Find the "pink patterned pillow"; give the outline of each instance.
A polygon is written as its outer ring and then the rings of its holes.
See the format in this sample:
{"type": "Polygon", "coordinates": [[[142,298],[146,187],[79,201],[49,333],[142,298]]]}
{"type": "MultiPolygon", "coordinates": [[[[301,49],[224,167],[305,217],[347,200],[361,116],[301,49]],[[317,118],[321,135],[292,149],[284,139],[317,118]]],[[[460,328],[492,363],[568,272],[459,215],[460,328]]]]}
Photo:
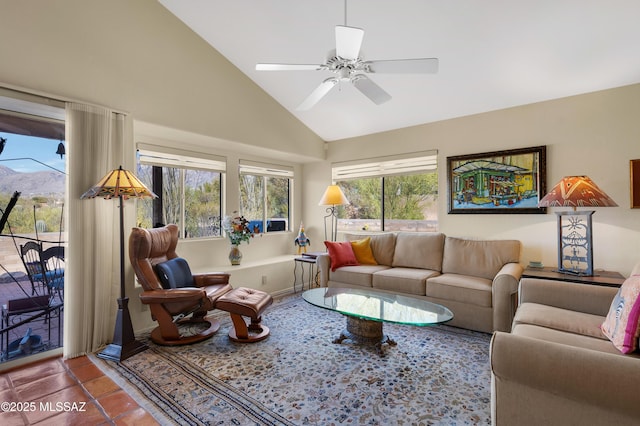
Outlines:
{"type": "Polygon", "coordinates": [[[601,327],[602,331],[622,353],[630,353],[638,348],[638,338],[640,334],[640,275],[631,275],[623,284],[619,290],[613,301],[608,314],[604,322],[601,327]]]}

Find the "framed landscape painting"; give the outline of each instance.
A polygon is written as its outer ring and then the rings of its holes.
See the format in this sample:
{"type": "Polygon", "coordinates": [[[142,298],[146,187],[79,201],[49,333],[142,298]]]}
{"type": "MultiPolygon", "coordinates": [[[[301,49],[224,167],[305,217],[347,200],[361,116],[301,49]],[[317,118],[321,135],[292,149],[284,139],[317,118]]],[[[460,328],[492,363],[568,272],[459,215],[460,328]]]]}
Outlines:
{"type": "Polygon", "coordinates": [[[501,214],[516,213],[539,214],[546,213],[546,208],[538,207],[538,203],[546,193],[546,146],[535,147],[448,157],[447,158],[448,214],[501,214]]]}

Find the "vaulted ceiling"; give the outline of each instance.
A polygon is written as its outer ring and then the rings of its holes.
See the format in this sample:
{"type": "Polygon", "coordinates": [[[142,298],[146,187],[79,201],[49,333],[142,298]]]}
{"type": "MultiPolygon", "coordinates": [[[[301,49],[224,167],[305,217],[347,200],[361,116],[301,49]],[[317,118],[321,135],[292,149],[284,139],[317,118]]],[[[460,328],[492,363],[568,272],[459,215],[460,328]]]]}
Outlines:
{"type": "Polygon", "coordinates": [[[344,0],[252,0],[234,1],[212,0],[158,0],[169,10],[324,140],[330,141],[627,85],[640,82],[640,24],[640,1],[633,0],[350,0],[345,4],[344,0]],[[440,70],[435,74],[368,74],[371,79],[393,97],[381,105],[374,104],[347,81],[339,83],[311,109],[299,112],[296,108],[322,81],[334,75],[329,71],[256,71],[255,64],[261,62],[320,64],[325,62],[329,50],[335,48],[335,25],[364,28],[361,57],[372,60],[438,57],[440,70]]]}

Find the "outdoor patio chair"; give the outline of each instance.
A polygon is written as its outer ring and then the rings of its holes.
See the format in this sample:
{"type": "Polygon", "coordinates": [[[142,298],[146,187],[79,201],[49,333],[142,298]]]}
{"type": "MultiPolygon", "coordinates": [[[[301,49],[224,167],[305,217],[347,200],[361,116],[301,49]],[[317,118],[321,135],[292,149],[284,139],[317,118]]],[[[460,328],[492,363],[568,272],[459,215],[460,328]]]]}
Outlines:
{"type": "Polygon", "coordinates": [[[42,262],[44,266],[44,278],[45,284],[50,291],[56,293],[61,301],[63,301],[64,279],[64,273],[65,259],[64,255],[65,251],[63,246],[53,246],[44,250],[41,255],[42,262]]]}
{"type": "Polygon", "coordinates": [[[61,301],[63,300],[64,276],[64,247],[60,246],[52,246],[43,251],[41,243],[33,241],[29,241],[20,247],[20,252],[21,258],[32,287],[32,295],[51,295],[53,298],[54,292],[58,295],[61,301]]]}
{"type": "Polygon", "coordinates": [[[20,256],[24,266],[32,288],[32,295],[41,295],[48,291],[45,280],[45,267],[42,261],[42,247],[40,243],[33,241],[29,241],[20,246],[20,256]]]}

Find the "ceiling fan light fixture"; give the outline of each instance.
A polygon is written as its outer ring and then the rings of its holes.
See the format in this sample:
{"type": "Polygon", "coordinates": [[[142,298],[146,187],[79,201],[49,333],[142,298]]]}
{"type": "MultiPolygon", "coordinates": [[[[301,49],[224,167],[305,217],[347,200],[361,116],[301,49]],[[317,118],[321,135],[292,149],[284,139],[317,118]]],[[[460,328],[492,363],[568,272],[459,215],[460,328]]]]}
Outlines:
{"type": "Polygon", "coordinates": [[[349,79],[351,75],[351,71],[349,68],[345,67],[337,70],[337,72],[339,76],[340,79],[347,80],[349,79]]]}

